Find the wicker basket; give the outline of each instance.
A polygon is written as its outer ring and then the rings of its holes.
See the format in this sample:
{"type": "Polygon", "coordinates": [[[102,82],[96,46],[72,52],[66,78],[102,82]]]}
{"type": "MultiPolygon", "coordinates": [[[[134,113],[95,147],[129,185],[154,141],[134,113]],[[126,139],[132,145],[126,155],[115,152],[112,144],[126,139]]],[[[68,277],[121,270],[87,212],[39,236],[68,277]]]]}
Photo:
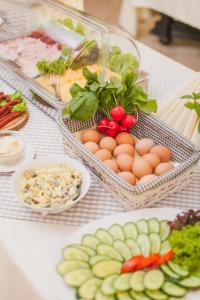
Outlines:
{"type": "Polygon", "coordinates": [[[140,113],[138,121],[132,130],[133,135],[139,138],[149,137],[154,139],[155,143],[164,145],[168,147],[173,151],[172,160],[179,163],[176,167],[167,173],[160,176],[151,182],[143,184],[139,184],[132,186],[126,182],[110,170],[84,147],[73,133],[79,132],[95,125],[96,121],[97,123],[101,116],[98,112],[92,121],[82,122],[60,117],[58,120],[58,124],[64,137],[64,141],[67,152],[84,163],[96,176],[98,180],[108,192],[112,193],[115,198],[122,204],[125,209],[133,209],[141,207],[148,207],[159,201],[165,197],[185,187],[192,180],[194,171],[200,156],[200,149],[194,145],[185,138],[153,116],[140,113]]]}

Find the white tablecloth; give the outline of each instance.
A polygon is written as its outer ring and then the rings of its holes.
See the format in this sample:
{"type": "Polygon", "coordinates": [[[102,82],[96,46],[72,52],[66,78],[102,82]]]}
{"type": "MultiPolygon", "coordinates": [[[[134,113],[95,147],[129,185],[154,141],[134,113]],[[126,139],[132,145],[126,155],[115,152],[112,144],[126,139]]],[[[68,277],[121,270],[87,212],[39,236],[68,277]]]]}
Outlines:
{"type": "MultiPolygon", "coordinates": [[[[51,262],[52,253],[65,242],[67,236],[74,231],[77,227],[21,221],[9,219],[0,218],[0,300],[58,300],[49,282],[48,270],[51,262]]],[[[139,47],[142,58],[142,68],[150,73],[149,88],[149,93],[155,97],[160,99],[173,89],[187,80],[195,73],[187,68],[140,44],[139,47]]],[[[48,128],[50,134],[51,130],[58,130],[52,120],[52,124],[48,128]]],[[[43,143],[44,149],[49,146],[47,144],[49,140],[45,140],[41,142],[41,148],[43,143]]],[[[51,147],[53,150],[53,143],[51,147]]]]}
{"type": "Polygon", "coordinates": [[[195,28],[200,29],[200,20],[199,16],[200,8],[200,0],[189,0],[191,1],[185,0],[123,0],[120,13],[119,20],[120,24],[125,30],[129,32],[135,36],[137,32],[136,8],[149,8],[172,17],[173,18],[179,21],[189,25],[195,28]]]}

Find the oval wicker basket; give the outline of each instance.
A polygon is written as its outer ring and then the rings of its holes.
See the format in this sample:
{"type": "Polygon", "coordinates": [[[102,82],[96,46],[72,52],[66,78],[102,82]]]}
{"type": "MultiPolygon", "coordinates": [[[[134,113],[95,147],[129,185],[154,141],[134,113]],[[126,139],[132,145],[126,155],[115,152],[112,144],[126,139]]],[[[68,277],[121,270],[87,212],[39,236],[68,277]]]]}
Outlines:
{"type": "Polygon", "coordinates": [[[137,124],[132,129],[132,134],[138,138],[143,138],[145,137],[154,139],[155,143],[164,145],[168,147],[172,150],[172,160],[180,163],[176,167],[167,173],[148,183],[131,186],[109,169],[99,160],[86,149],[77,138],[75,134],[93,126],[97,123],[101,116],[98,112],[92,120],[82,122],[62,117],[60,117],[57,121],[64,138],[65,147],[68,153],[82,161],[93,173],[104,188],[116,198],[125,209],[133,209],[141,207],[148,207],[159,201],[165,197],[181,189],[191,182],[195,168],[200,157],[200,150],[188,140],[169,127],[154,116],[141,113],[140,112],[137,124]]]}

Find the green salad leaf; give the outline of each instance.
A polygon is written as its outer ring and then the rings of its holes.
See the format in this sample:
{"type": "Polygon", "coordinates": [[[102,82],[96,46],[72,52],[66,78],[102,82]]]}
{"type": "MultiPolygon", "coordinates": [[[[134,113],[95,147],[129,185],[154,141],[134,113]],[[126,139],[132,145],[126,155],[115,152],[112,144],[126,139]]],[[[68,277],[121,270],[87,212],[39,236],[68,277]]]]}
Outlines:
{"type": "Polygon", "coordinates": [[[11,99],[12,100],[16,99],[20,99],[23,100],[23,93],[20,91],[15,91],[14,93],[10,95],[11,99]]]}
{"type": "Polygon", "coordinates": [[[68,115],[70,118],[82,121],[85,121],[89,119],[93,116],[96,111],[98,107],[98,100],[94,93],[86,91],[81,91],[77,93],[75,97],[70,103],[63,111],[63,115],[68,115]]]}
{"type": "Polygon", "coordinates": [[[72,99],[63,111],[63,115],[66,115],[70,117],[78,120],[83,121],[89,120],[98,109],[102,111],[109,119],[110,117],[109,112],[116,104],[121,105],[124,107],[127,113],[134,113],[140,111],[147,113],[154,112],[157,110],[157,105],[156,100],[148,99],[148,97],[141,86],[137,85],[135,81],[137,77],[133,71],[128,71],[123,73],[121,79],[112,76],[109,80],[105,81],[105,72],[101,72],[98,74],[95,72],[91,72],[85,67],[83,70],[83,74],[86,80],[86,84],[84,88],[81,87],[77,84],[73,84],[70,90],[71,95],[72,99]]]}
{"type": "Polygon", "coordinates": [[[173,250],[175,254],[174,258],[174,262],[178,264],[184,268],[190,271],[191,274],[195,275],[200,277],[200,222],[198,222],[193,225],[187,225],[180,230],[173,230],[170,236],[170,242],[172,249],[173,250]]]}
{"type": "Polygon", "coordinates": [[[124,72],[129,71],[129,70],[135,73],[136,74],[138,74],[139,65],[139,61],[138,60],[133,54],[129,53],[122,53],[120,48],[118,47],[112,47],[112,48],[109,54],[109,68],[114,72],[121,74],[124,72]]]}
{"type": "Polygon", "coordinates": [[[83,23],[82,25],[79,21],[75,26],[74,24],[72,20],[73,19],[67,18],[63,18],[65,19],[58,19],[57,21],[61,24],[70,29],[73,31],[74,31],[82,35],[85,35],[85,29],[83,25],[83,23]]]}
{"type": "Polygon", "coordinates": [[[24,99],[22,102],[18,104],[13,106],[12,108],[12,112],[21,112],[22,113],[27,111],[27,103],[24,99]]]}
{"type": "Polygon", "coordinates": [[[190,95],[185,95],[180,98],[183,99],[191,100],[193,101],[189,101],[184,104],[185,107],[191,110],[195,110],[196,113],[198,118],[198,131],[200,134],[200,101],[199,103],[200,97],[200,93],[194,93],[194,92],[190,95]]]}
{"type": "Polygon", "coordinates": [[[2,107],[7,104],[7,101],[5,100],[1,100],[0,103],[0,107],[2,107]]]}
{"type": "Polygon", "coordinates": [[[61,58],[59,58],[59,59],[51,61],[46,60],[46,59],[38,61],[36,65],[40,73],[45,74],[49,74],[62,75],[65,71],[68,65],[69,61],[65,60],[61,58]]]}

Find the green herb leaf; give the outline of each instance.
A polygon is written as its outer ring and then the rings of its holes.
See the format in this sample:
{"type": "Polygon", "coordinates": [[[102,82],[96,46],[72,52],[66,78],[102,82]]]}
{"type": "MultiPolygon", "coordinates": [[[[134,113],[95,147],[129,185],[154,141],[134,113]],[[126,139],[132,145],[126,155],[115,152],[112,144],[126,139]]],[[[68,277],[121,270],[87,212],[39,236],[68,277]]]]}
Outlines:
{"type": "Polygon", "coordinates": [[[25,100],[24,101],[18,104],[13,106],[12,108],[12,112],[21,112],[22,113],[27,111],[27,104],[25,100]]]}
{"type": "Polygon", "coordinates": [[[198,133],[200,133],[200,122],[199,120],[198,127],[198,133]]]}
{"type": "Polygon", "coordinates": [[[196,102],[195,104],[194,102],[194,109],[196,112],[198,117],[200,117],[200,103],[196,102]]]}
{"type": "Polygon", "coordinates": [[[191,95],[183,95],[185,96],[181,96],[180,99],[193,99],[193,96],[191,95]]]}
{"type": "Polygon", "coordinates": [[[11,99],[11,100],[18,99],[23,99],[23,93],[21,91],[18,91],[14,92],[14,93],[10,95],[11,99]]]}
{"type": "Polygon", "coordinates": [[[7,101],[5,100],[1,100],[0,103],[0,107],[2,107],[7,104],[7,101]]]}
{"type": "Polygon", "coordinates": [[[70,88],[70,93],[73,98],[75,98],[78,94],[80,92],[84,91],[84,89],[76,83],[74,83],[70,88]]]}
{"type": "Polygon", "coordinates": [[[83,74],[83,75],[87,81],[87,85],[88,84],[94,81],[98,82],[98,80],[97,73],[95,72],[90,72],[88,68],[84,67],[82,72],[83,74]]]}
{"type": "Polygon", "coordinates": [[[193,102],[187,102],[183,105],[187,108],[193,110],[195,107],[195,103],[193,102]]]}
{"type": "Polygon", "coordinates": [[[79,22],[78,22],[75,27],[74,30],[76,32],[82,35],[85,35],[85,29],[83,25],[84,24],[82,24],[79,22]]]}
{"type": "Polygon", "coordinates": [[[64,112],[66,114],[71,118],[78,120],[83,121],[89,120],[93,116],[96,111],[98,107],[98,100],[94,93],[85,91],[86,92],[79,92],[75,98],[73,98],[65,109],[64,112]]]}

